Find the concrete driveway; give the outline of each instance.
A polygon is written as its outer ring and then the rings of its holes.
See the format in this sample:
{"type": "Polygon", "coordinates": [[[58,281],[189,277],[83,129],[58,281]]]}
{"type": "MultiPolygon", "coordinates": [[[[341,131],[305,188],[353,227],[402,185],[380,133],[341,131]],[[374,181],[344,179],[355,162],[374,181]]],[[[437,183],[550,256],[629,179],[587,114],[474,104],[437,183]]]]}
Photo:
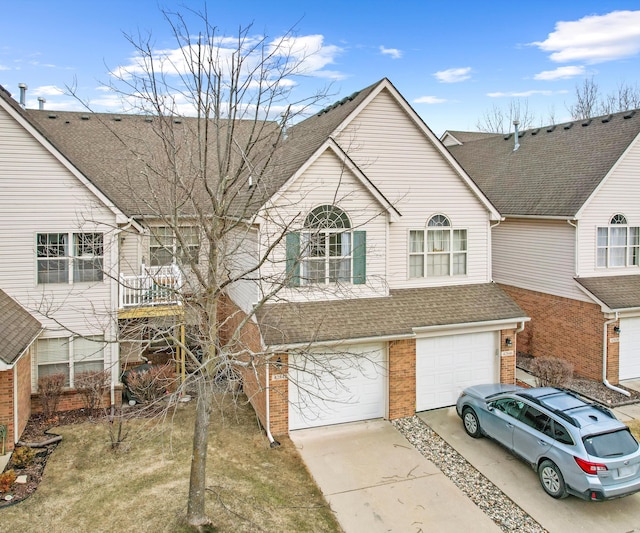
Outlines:
{"type": "Polygon", "coordinates": [[[440,472],[438,468],[420,454],[387,420],[370,421],[294,431],[290,435],[304,461],[334,512],[345,533],[410,532],[449,532],[466,531],[479,533],[502,531],[440,472]]]}
{"type": "Polygon", "coordinates": [[[436,431],[440,436],[527,513],[551,533],[582,532],[608,532],[623,533],[640,532],[640,493],[620,499],[604,502],[588,502],[572,497],[562,500],[556,500],[546,495],[540,485],[536,473],[528,466],[516,458],[498,444],[488,439],[473,439],[467,436],[454,407],[418,413],[418,416],[436,431]]]}

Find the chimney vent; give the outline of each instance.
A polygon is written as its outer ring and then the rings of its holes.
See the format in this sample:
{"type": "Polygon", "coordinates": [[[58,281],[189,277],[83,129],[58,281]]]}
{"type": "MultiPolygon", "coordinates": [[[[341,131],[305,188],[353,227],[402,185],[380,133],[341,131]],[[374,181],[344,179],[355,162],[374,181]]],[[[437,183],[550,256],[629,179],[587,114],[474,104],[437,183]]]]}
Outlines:
{"type": "Polygon", "coordinates": [[[19,83],[18,86],[20,90],[20,104],[23,109],[26,108],[26,91],[28,88],[26,84],[24,83],[19,83]]]}
{"type": "Polygon", "coordinates": [[[44,110],[44,105],[46,101],[47,100],[43,97],[38,97],[39,109],[40,110],[44,110]]]}
{"type": "Polygon", "coordinates": [[[519,124],[520,124],[518,120],[514,120],[513,123],[515,131],[514,138],[514,148],[513,150],[514,152],[518,150],[520,146],[519,141],[519,132],[518,128],[519,124]]]}

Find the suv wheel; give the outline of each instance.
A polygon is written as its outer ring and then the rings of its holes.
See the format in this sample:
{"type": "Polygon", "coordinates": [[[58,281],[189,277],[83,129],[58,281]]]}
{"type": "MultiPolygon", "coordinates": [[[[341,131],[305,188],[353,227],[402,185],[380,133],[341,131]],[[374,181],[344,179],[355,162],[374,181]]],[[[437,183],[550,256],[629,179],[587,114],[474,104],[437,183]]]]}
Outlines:
{"type": "Polygon", "coordinates": [[[462,415],[464,428],[467,434],[473,438],[478,438],[482,436],[481,430],[478,418],[474,410],[469,407],[464,407],[462,415]]]}
{"type": "Polygon", "coordinates": [[[541,484],[546,493],[552,497],[557,499],[561,499],[567,496],[566,486],[562,475],[556,464],[549,460],[544,460],[539,466],[538,473],[541,484]]]}

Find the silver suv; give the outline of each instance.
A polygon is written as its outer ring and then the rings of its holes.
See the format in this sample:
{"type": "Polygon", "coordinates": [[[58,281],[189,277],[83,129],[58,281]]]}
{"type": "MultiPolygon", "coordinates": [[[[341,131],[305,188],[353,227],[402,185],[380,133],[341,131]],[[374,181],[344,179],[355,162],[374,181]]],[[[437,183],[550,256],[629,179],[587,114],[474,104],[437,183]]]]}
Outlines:
{"type": "Polygon", "coordinates": [[[457,401],[456,409],[463,422],[467,434],[474,438],[489,436],[529,463],[538,474],[543,489],[553,498],[563,498],[570,494],[589,500],[597,501],[621,497],[640,491],[640,447],[628,428],[607,409],[598,405],[589,403],[569,392],[554,388],[527,388],[496,384],[475,386],[464,390],[457,401]]]}

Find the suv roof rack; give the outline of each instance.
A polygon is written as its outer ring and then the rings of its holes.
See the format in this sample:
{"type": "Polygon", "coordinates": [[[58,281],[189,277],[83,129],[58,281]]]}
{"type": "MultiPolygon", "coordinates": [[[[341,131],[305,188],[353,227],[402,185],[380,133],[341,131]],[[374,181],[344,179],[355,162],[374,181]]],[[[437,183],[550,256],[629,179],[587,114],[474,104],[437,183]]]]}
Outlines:
{"type": "Polygon", "coordinates": [[[535,397],[525,392],[516,393],[520,396],[546,409],[561,418],[575,427],[580,428],[581,426],[578,420],[573,417],[562,410],[553,407],[546,404],[539,399],[542,398],[557,394],[557,392],[565,392],[559,390],[556,392],[546,394],[539,397],[535,397]]]}

